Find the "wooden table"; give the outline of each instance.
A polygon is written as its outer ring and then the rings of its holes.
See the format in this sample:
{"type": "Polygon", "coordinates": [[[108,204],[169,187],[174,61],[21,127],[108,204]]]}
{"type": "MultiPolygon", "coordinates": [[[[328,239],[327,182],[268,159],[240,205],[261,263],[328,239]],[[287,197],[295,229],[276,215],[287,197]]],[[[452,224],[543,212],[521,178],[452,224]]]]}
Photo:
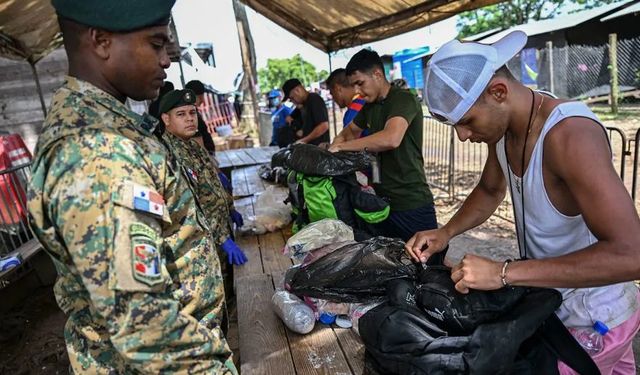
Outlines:
{"type": "MultiPolygon", "coordinates": [[[[282,254],[288,231],[283,230],[263,235],[239,237],[236,242],[245,252],[249,260],[246,264],[234,267],[234,286],[236,295],[240,359],[240,368],[242,375],[261,374],[362,374],[364,363],[364,348],[359,337],[350,329],[333,328],[317,323],[313,331],[306,335],[297,334],[287,329],[272,309],[271,300],[274,290],[274,283],[278,283],[287,269],[293,265],[292,260],[282,254]]],[[[235,200],[236,209],[246,217],[253,215],[256,201],[256,194],[262,191],[271,184],[255,178],[257,166],[236,169],[231,177],[235,195],[237,189],[247,189],[240,192],[247,195],[235,200]]]]}
{"type": "Polygon", "coordinates": [[[263,164],[271,162],[271,158],[274,153],[280,149],[274,146],[275,147],[243,148],[216,152],[216,158],[221,169],[233,169],[246,166],[263,164]]]}

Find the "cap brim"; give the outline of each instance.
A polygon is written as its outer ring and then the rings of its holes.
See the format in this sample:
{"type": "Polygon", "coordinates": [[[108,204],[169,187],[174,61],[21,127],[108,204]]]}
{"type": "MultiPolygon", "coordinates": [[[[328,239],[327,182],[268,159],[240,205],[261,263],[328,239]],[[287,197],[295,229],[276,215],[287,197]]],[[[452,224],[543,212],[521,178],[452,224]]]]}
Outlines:
{"type": "Polygon", "coordinates": [[[523,31],[517,30],[511,32],[491,45],[497,50],[497,59],[496,64],[498,67],[504,65],[512,58],[523,49],[527,42],[527,35],[523,31]]]}

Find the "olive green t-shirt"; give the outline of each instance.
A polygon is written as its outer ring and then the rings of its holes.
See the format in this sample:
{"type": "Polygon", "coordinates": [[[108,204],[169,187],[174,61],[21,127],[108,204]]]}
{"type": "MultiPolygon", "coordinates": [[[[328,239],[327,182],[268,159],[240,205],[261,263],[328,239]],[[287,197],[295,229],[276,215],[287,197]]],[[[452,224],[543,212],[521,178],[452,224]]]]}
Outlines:
{"type": "Polygon", "coordinates": [[[416,96],[407,90],[398,88],[392,86],[385,99],[377,102],[365,104],[353,121],[355,125],[362,129],[368,128],[372,134],[383,130],[387,121],[394,117],[403,117],[409,125],[399,147],[393,150],[378,153],[380,167],[381,183],[374,186],[377,194],[390,200],[391,209],[395,211],[402,211],[414,209],[433,203],[433,196],[426,182],[422,152],[423,136],[423,114],[421,105],[416,96]]]}

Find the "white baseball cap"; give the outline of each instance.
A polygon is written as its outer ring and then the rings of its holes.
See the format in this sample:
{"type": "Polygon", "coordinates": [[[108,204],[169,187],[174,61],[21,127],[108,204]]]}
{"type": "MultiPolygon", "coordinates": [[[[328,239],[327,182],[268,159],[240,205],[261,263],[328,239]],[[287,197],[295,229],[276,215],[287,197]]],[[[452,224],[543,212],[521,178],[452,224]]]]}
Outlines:
{"type": "Polygon", "coordinates": [[[457,123],[478,99],[496,71],[522,50],[527,41],[527,35],[521,31],[513,31],[491,45],[474,42],[461,42],[457,40],[453,40],[445,44],[435,53],[427,64],[426,73],[425,99],[429,110],[435,117],[450,125],[457,123]]]}

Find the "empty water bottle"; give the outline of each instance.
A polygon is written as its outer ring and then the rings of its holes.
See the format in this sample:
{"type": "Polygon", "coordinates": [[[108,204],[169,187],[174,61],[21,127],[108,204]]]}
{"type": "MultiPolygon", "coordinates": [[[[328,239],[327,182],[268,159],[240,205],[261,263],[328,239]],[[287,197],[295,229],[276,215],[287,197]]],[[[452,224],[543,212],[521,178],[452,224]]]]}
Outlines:
{"type": "Polygon", "coordinates": [[[304,334],[311,332],[313,330],[315,323],[315,316],[312,309],[296,296],[284,290],[277,290],[272,297],[272,304],[275,312],[282,320],[289,329],[297,333],[304,334]]]}
{"type": "Polygon", "coordinates": [[[607,333],[609,329],[606,324],[600,321],[596,321],[592,327],[574,330],[574,336],[588,354],[592,356],[602,351],[604,346],[604,337],[607,333]]]}

